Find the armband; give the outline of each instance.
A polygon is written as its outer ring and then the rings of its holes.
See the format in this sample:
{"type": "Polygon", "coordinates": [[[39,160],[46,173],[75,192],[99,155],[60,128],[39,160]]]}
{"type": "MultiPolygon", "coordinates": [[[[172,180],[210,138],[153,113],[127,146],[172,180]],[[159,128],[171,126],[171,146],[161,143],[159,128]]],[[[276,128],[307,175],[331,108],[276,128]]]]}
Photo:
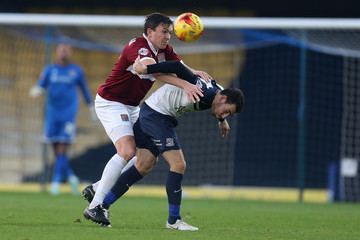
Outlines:
{"type": "Polygon", "coordinates": [[[218,121],[221,123],[225,121],[225,118],[218,118],[218,121]]]}

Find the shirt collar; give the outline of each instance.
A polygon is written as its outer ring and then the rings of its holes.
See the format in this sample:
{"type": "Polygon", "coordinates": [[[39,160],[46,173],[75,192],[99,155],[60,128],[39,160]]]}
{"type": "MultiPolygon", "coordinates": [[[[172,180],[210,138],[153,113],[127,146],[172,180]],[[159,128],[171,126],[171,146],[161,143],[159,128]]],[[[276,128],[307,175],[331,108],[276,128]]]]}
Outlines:
{"type": "Polygon", "coordinates": [[[143,32],[143,36],[146,40],[150,48],[155,55],[159,54],[158,53],[158,51],[156,49],[144,33],[143,32]]]}

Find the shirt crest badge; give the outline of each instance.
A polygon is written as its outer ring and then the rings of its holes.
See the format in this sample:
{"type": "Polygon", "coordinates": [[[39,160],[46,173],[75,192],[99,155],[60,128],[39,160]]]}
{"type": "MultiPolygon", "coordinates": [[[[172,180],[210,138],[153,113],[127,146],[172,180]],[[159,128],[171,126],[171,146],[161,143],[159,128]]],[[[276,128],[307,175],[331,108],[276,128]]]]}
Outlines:
{"type": "Polygon", "coordinates": [[[149,54],[149,50],[146,48],[141,48],[138,50],[138,54],[143,56],[147,56],[149,54]]]}

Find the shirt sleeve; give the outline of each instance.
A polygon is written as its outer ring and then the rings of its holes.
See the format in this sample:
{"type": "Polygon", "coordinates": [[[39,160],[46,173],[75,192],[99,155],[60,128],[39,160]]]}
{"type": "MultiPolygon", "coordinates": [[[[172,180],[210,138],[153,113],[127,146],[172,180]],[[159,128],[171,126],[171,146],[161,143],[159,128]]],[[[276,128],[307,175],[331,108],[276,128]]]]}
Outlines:
{"type": "Polygon", "coordinates": [[[127,61],[131,64],[134,63],[135,59],[139,56],[140,56],[140,58],[148,57],[153,58],[151,54],[151,51],[147,45],[140,43],[136,42],[136,39],[135,42],[131,43],[131,40],[128,47],[124,53],[126,56],[127,61]]]}
{"type": "Polygon", "coordinates": [[[85,75],[82,69],[79,66],[79,70],[78,85],[83,95],[85,101],[87,105],[91,105],[92,103],[92,99],[91,94],[88,87],[87,81],[85,77],[85,75]]]}
{"type": "Polygon", "coordinates": [[[159,63],[149,65],[148,64],[147,69],[148,74],[159,73],[175,73],[178,77],[183,79],[193,84],[197,83],[198,76],[195,75],[186,67],[179,61],[167,61],[159,63]]]}
{"type": "Polygon", "coordinates": [[[46,89],[48,87],[49,83],[50,68],[51,68],[50,66],[46,66],[42,71],[39,78],[37,85],[42,88],[46,89]]]}

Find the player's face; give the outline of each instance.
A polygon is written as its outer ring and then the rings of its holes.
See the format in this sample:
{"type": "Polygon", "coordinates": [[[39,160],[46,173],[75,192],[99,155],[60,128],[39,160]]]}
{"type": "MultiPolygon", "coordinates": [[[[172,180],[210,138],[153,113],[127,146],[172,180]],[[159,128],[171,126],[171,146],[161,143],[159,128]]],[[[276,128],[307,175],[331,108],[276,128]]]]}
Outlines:
{"type": "Polygon", "coordinates": [[[70,61],[72,54],[72,49],[70,45],[62,44],[61,44],[57,46],[56,51],[56,58],[58,62],[62,63],[66,63],[70,61]]]}
{"type": "Polygon", "coordinates": [[[169,42],[171,37],[171,33],[173,32],[173,27],[172,25],[164,24],[160,24],[153,30],[149,28],[147,34],[147,36],[150,41],[156,49],[165,49],[169,42]]]}
{"type": "Polygon", "coordinates": [[[216,117],[217,118],[223,118],[223,119],[233,115],[236,113],[236,104],[232,104],[226,103],[226,101],[227,97],[225,95],[217,94],[212,104],[212,109],[211,107],[212,113],[212,115],[216,117]]]}

